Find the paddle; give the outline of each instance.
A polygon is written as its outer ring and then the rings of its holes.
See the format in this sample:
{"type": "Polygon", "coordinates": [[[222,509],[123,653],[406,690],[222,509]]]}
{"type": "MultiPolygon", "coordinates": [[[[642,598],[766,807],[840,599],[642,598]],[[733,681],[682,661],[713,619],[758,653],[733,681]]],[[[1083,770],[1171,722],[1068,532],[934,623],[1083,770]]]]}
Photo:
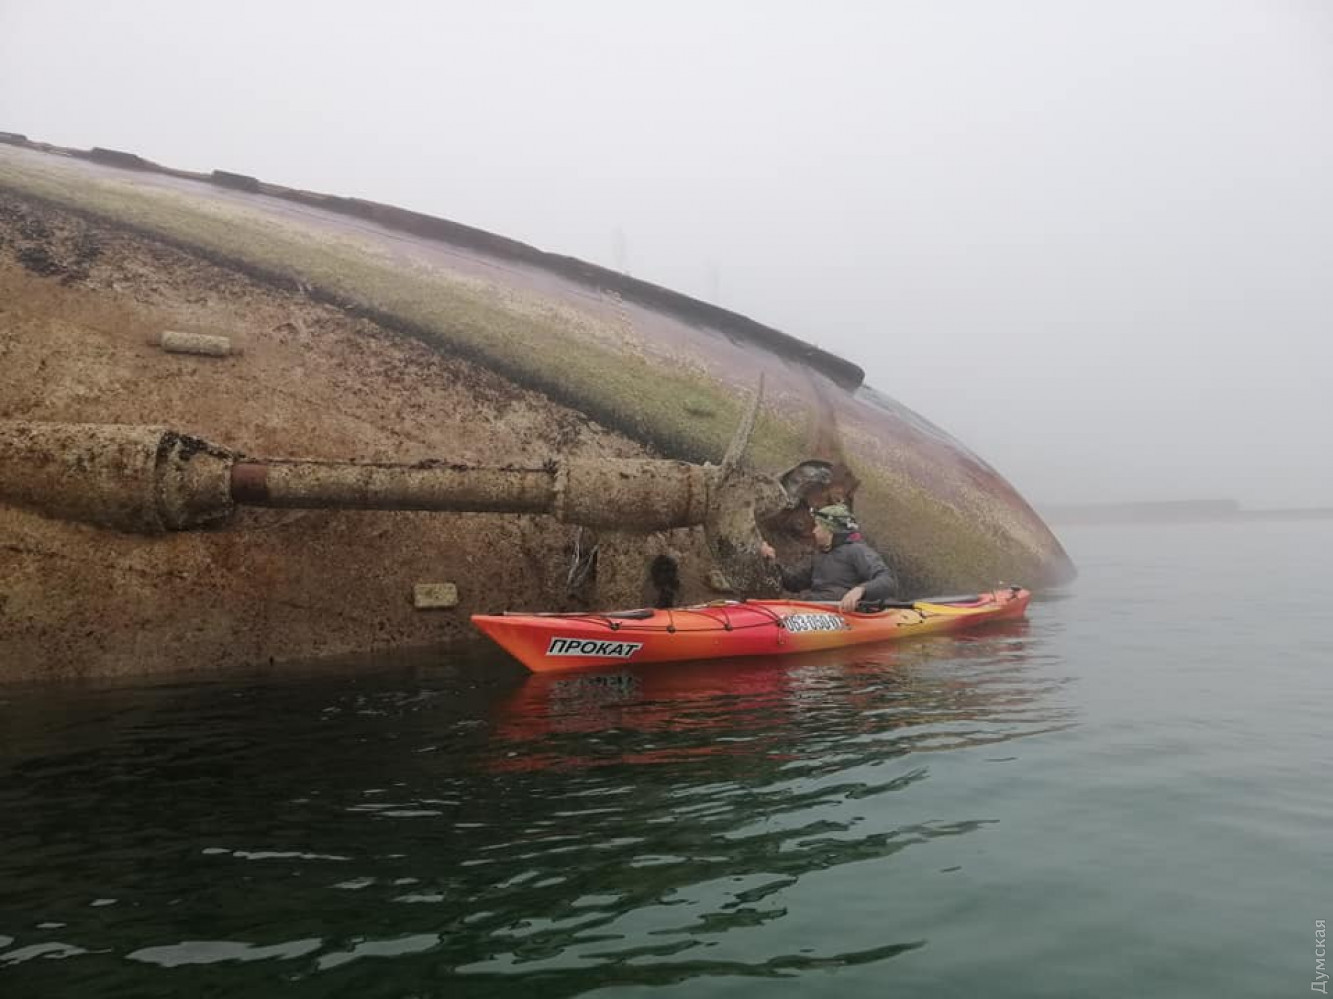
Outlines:
{"type": "MultiPolygon", "coordinates": [[[[857,613],[872,613],[892,609],[917,609],[920,605],[946,606],[953,604],[970,604],[979,602],[983,597],[976,594],[924,598],[914,601],[888,600],[869,602],[863,601],[857,604],[857,613]]],[[[801,601],[807,603],[839,607],[840,601],[801,601]]]]}
{"type": "MultiPolygon", "coordinates": [[[[916,607],[916,601],[905,601],[886,600],[871,602],[859,602],[856,610],[861,613],[871,613],[891,609],[912,609],[916,607]]],[[[833,607],[840,607],[840,601],[835,600],[829,601],[805,600],[796,598],[794,602],[833,607]]]]}

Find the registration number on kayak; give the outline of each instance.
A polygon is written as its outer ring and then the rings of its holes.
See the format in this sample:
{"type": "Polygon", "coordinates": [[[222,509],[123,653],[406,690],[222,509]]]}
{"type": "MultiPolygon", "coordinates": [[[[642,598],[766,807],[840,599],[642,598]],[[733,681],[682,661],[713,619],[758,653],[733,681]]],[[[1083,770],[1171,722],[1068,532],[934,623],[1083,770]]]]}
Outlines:
{"type": "Polygon", "coordinates": [[[609,640],[585,639],[574,637],[551,637],[546,654],[548,656],[567,656],[617,658],[628,659],[642,647],[642,643],[609,640]]]}
{"type": "Polygon", "coordinates": [[[790,632],[798,633],[820,631],[833,631],[848,630],[851,626],[840,616],[835,614],[813,613],[806,614],[794,614],[782,618],[784,627],[790,632]]]}

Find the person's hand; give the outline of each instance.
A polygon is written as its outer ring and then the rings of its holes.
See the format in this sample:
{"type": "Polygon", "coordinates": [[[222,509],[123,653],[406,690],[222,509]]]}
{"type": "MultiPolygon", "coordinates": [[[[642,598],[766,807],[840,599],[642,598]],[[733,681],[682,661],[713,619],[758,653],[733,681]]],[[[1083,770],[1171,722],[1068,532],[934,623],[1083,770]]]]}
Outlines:
{"type": "Polygon", "coordinates": [[[856,586],[850,590],[844,595],[839,604],[839,609],[845,612],[855,611],[864,594],[864,586],[856,586]]]}
{"type": "Polygon", "coordinates": [[[761,541],[759,548],[759,551],[762,557],[769,560],[772,560],[776,558],[776,553],[774,548],[765,541],[761,541]]]}

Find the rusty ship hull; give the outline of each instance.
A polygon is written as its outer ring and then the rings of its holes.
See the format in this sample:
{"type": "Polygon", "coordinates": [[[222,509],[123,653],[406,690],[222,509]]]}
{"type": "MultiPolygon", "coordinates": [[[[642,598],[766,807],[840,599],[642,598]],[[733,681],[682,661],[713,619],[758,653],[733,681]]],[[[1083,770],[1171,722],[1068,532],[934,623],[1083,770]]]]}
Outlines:
{"type": "MultiPolygon", "coordinates": [[[[1041,588],[1072,579],[1074,567],[1050,530],[999,473],[948,434],[868,385],[857,365],[737,314],[605,269],[453,223],[383,205],[292,190],[233,173],[186,174],[122,153],[60,149],[0,135],[0,421],[175,428],[241,454],[362,463],[544,464],[555,459],[719,461],[761,373],[767,385],[749,449],[753,465],[774,473],[813,458],[848,471],[861,524],[913,593],[991,589],[1003,581],[1041,588]],[[164,330],[231,345],[213,355],[163,350],[164,330]]],[[[418,510],[240,509],[225,526],[147,534],[118,530],[24,500],[19,468],[9,468],[9,499],[0,496],[0,679],[160,672],[471,641],[468,615],[515,607],[550,610],[704,600],[726,591],[697,525],[644,533],[563,523],[538,511],[441,513],[418,510]],[[452,607],[422,605],[419,587],[448,584],[457,597],[452,607]]]]}

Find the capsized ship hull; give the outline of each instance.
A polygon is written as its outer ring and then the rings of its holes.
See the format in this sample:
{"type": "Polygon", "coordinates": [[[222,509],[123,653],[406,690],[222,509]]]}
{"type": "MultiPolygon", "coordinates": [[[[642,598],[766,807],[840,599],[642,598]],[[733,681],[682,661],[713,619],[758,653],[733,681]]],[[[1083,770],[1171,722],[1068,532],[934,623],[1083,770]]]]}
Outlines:
{"type": "MultiPolygon", "coordinates": [[[[862,384],[859,368],[752,320],[631,278],[462,226],[386,206],[278,188],[232,174],[192,176],[110,153],[78,155],[13,138],[0,148],[0,351],[0,419],[169,426],[241,451],[313,459],[379,461],[540,462],[565,455],[719,460],[761,371],[768,383],[751,450],[755,465],[774,474],[813,457],[850,470],[858,481],[854,504],[865,530],[913,593],[990,589],[1003,580],[1040,588],[1073,578],[1073,566],[1048,528],[993,468],[930,423],[862,384]],[[226,337],[237,350],[222,358],[167,354],[151,341],[168,329],[226,337]]],[[[665,587],[678,602],[714,598],[706,550],[696,529],[642,536],[584,532],[539,516],[442,515],[407,512],[247,511],[225,530],[145,539],[62,520],[25,506],[0,504],[0,659],[4,678],[197,668],[467,639],[466,615],[513,607],[631,606],[658,601],[665,587]],[[456,608],[422,608],[412,598],[418,583],[454,582],[456,608]],[[669,580],[651,569],[670,561],[669,580]]]]}

